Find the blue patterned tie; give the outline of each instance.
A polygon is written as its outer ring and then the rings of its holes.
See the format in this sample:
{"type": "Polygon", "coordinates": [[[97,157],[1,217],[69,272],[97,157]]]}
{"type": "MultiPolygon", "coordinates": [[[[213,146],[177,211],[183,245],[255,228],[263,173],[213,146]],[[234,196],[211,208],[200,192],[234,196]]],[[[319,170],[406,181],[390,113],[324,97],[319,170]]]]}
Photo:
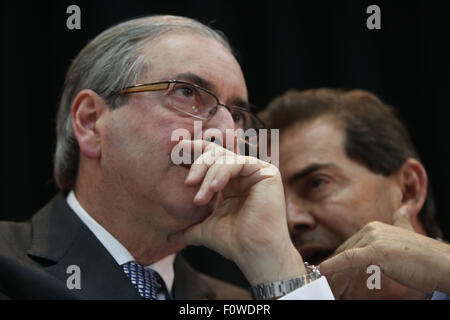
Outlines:
{"type": "Polygon", "coordinates": [[[122,267],[125,273],[139,292],[141,296],[145,299],[153,300],[157,300],[158,293],[164,292],[164,293],[168,292],[166,291],[164,283],[159,274],[155,271],[150,269],[146,269],[134,261],[130,261],[130,262],[123,264],[122,267]]]}

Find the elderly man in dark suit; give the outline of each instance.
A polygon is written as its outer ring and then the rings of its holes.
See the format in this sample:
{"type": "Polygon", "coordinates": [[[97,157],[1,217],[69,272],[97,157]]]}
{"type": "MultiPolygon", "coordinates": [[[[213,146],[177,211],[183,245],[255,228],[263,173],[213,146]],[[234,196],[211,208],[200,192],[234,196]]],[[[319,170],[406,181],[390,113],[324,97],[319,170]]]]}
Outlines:
{"type": "Polygon", "coordinates": [[[246,291],[193,271],[177,253],[187,245],[204,245],[234,261],[255,288],[253,294],[260,298],[277,298],[310,282],[308,298],[333,298],[326,281],[313,269],[307,267],[290,240],[286,222],[284,197],[280,174],[275,166],[266,162],[237,154],[220,146],[239,137],[226,135],[226,129],[258,129],[262,123],[248,111],[246,85],[241,69],[223,36],[202,24],[188,18],[169,16],[153,16],[128,21],[107,30],[94,39],[79,53],[68,71],[61,99],[57,122],[57,145],[55,155],[55,179],[62,192],[26,223],[0,223],[0,293],[9,298],[52,298],[127,299],[141,298],[157,299],[250,298],[246,291]],[[213,130],[215,143],[196,137],[194,133],[195,121],[200,121],[204,131],[213,130]],[[181,163],[174,158],[173,150],[180,147],[183,153],[181,163]],[[187,134],[182,141],[172,137],[178,129],[187,134]],[[199,151],[192,165],[190,150],[199,151]],[[316,296],[312,289],[315,285],[323,295],[316,296]],[[274,294],[270,288],[285,288],[274,294]]]}

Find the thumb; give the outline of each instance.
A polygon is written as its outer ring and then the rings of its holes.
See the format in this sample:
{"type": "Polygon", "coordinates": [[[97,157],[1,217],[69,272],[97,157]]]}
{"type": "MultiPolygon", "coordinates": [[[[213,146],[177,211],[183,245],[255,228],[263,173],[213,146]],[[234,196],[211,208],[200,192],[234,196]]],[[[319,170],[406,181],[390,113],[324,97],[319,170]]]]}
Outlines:
{"type": "Polygon", "coordinates": [[[200,238],[199,234],[201,234],[198,229],[197,225],[189,227],[186,229],[173,234],[171,234],[167,237],[168,243],[173,244],[193,245],[195,246],[200,245],[202,244],[200,238]]]}
{"type": "Polygon", "coordinates": [[[399,227],[403,229],[414,231],[413,227],[411,223],[410,206],[406,205],[403,205],[394,213],[393,218],[393,225],[399,227]]]}
{"type": "Polygon", "coordinates": [[[366,247],[361,248],[352,248],[344,251],[324,261],[319,265],[319,269],[322,274],[326,276],[351,269],[356,268],[360,268],[364,266],[369,264],[373,259],[371,254],[371,250],[366,247]]]}

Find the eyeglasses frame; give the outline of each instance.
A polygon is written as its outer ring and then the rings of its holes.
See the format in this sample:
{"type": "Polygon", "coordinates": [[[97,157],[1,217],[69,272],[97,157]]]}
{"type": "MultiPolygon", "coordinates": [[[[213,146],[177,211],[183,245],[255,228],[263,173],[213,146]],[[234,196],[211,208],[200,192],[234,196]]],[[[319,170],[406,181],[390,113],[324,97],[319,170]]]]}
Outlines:
{"type": "MultiPolygon", "coordinates": [[[[169,89],[171,84],[183,84],[188,85],[205,92],[212,96],[216,101],[216,111],[219,106],[226,108],[232,116],[232,110],[238,110],[244,112],[248,114],[256,120],[260,126],[260,128],[264,128],[264,123],[256,115],[252,114],[249,109],[244,107],[238,106],[228,106],[220,102],[217,96],[209,90],[202,87],[198,85],[188,82],[180,80],[166,80],[152,83],[148,83],[140,84],[129,86],[115,92],[117,95],[125,94],[143,92],[147,92],[167,90],[169,89]]],[[[216,112],[212,113],[207,118],[193,114],[183,110],[173,107],[177,110],[183,113],[198,119],[205,121],[210,120],[214,116],[216,112]]]]}

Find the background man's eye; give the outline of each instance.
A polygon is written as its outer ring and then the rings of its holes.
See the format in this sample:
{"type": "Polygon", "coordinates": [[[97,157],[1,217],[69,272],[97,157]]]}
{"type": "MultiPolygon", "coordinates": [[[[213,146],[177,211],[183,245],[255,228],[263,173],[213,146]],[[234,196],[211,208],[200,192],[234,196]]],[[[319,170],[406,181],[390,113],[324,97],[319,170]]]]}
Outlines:
{"type": "Polygon", "coordinates": [[[313,189],[317,189],[321,187],[322,187],[325,182],[323,179],[315,178],[317,179],[313,179],[310,183],[310,187],[313,189]]]}
{"type": "Polygon", "coordinates": [[[313,178],[305,181],[298,186],[298,193],[303,197],[316,197],[320,195],[324,195],[322,194],[328,190],[324,189],[327,187],[327,180],[320,178],[313,178]]]}

